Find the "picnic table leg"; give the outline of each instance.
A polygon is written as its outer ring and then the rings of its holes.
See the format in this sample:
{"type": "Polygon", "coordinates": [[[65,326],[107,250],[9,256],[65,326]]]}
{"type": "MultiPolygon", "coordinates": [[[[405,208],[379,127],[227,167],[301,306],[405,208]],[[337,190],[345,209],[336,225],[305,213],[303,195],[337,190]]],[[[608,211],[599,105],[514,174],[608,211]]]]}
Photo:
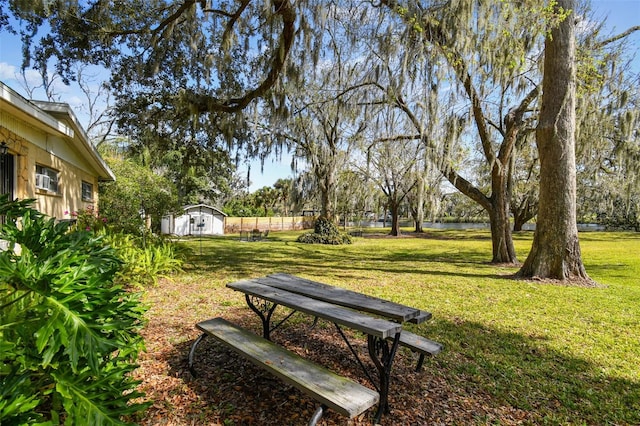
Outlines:
{"type": "Polygon", "coordinates": [[[193,361],[196,347],[207,335],[206,333],[202,333],[196,340],[193,344],[190,350],[188,358],[188,366],[189,370],[193,377],[196,377],[195,371],[193,367],[193,361]]]}
{"type": "Polygon", "coordinates": [[[370,335],[368,337],[368,349],[371,358],[378,371],[380,386],[380,400],[378,409],[375,416],[375,423],[379,423],[383,413],[388,414],[390,410],[388,402],[390,377],[393,360],[399,344],[400,338],[400,333],[396,333],[392,344],[389,347],[389,342],[385,339],[370,335]]]}
{"type": "Polygon", "coordinates": [[[260,318],[262,322],[263,330],[263,337],[268,340],[270,340],[270,333],[271,329],[270,327],[271,317],[278,305],[263,299],[256,298],[253,297],[246,293],[245,298],[248,305],[260,318]],[[254,303],[254,298],[258,301],[254,303]]]}
{"type": "Polygon", "coordinates": [[[425,354],[423,353],[421,353],[419,357],[418,363],[417,363],[415,372],[420,372],[421,369],[425,358],[425,354]]]}
{"type": "Polygon", "coordinates": [[[325,405],[321,405],[314,413],[308,424],[308,426],[315,426],[319,420],[320,420],[324,413],[327,407],[325,405]]]}

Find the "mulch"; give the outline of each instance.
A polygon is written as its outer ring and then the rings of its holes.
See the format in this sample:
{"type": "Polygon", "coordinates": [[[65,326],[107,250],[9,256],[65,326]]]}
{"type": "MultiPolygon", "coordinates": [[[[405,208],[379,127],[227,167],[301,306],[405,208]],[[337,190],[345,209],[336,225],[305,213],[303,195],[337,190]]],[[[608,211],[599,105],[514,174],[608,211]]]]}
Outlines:
{"type": "MultiPolygon", "coordinates": [[[[195,313],[179,307],[174,295],[198,289],[175,288],[175,283],[164,280],[156,287],[149,289],[151,306],[148,316],[149,322],[143,332],[147,349],[140,357],[135,376],[141,383],[139,387],[151,405],[144,414],[131,420],[141,425],[306,425],[318,404],[302,393],[209,339],[203,340],[195,353],[196,378],[188,371],[188,356],[191,345],[199,334],[193,324],[208,318],[197,318],[195,313]]],[[[427,359],[421,372],[415,372],[416,356],[400,347],[393,366],[390,402],[391,412],[382,417],[381,425],[455,425],[488,424],[514,425],[536,423],[532,413],[497,404],[473,386],[468,386],[463,377],[451,377],[437,357],[427,359]]],[[[312,329],[310,319],[286,324],[272,336],[274,341],[321,365],[370,387],[346,345],[333,326],[321,321],[312,329]]],[[[260,328],[259,320],[248,308],[224,307],[224,318],[258,332],[260,328]]],[[[319,425],[372,425],[376,406],[357,418],[350,420],[329,410],[320,421],[319,425]]],[[[371,368],[364,337],[347,333],[353,345],[361,355],[361,359],[371,368]]],[[[448,354],[449,362],[455,362],[456,354],[448,354]]]]}

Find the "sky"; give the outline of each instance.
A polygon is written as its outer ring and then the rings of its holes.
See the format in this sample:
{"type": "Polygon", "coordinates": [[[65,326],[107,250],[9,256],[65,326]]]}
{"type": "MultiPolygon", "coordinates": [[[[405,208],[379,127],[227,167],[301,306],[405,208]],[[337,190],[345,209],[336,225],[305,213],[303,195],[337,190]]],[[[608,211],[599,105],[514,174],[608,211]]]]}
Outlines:
{"type": "MultiPolygon", "coordinates": [[[[592,0],[592,8],[595,18],[607,18],[607,28],[611,34],[617,34],[631,27],[640,25],[640,0],[592,0]]],[[[23,96],[28,97],[23,85],[21,85],[19,72],[22,59],[19,39],[2,32],[0,36],[0,80],[23,96]]],[[[249,190],[254,191],[259,188],[273,185],[277,179],[295,177],[290,166],[292,157],[285,153],[279,158],[272,157],[265,160],[262,166],[259,161],[251,162],[251,184],[249,190]]],[[[77,87],[67,87],[61,83],[56,86],[56,90],[60,97],[60,101],[68,103],[74,110],[80,121],[86,120],[86,116],[83,112],[85,97],[77,87]]],[[[630,38],[630,45],[636,51],[637,57],[633,65],[636,71],[640,71],[640,32],[636,32],[630,38]]],[[[38,75],[33,71],[27,73],[27,78],[37,86],[39,79],[38,75]]],[[[41,89],[33,95],[35,99],[47,99],[41,89]]],[[[96,69],[94,83],[98,84],[100,71],[96,69]]],[[[242,176],[246,176],[246,168],[240,167],[239,172],[242,176]]]]}

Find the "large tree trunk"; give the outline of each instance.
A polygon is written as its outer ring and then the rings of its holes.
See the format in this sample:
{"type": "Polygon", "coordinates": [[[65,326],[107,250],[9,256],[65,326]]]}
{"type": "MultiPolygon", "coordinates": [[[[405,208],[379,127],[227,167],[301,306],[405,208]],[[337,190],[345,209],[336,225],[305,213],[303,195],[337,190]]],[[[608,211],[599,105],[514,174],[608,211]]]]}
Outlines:
{"type": "Polygon", "coordinates": [[[320,208],[321,212],[321,216],[326,218],[332,221],[336,221],[336,215],[334,199],[335,197],[335,189],[336,185],[335,180],[335,174],[332,169],[327,167],[327,170],[323,172],[316,172],[316,177],[320,183],[319,187],[320,191],[320,200],[321,204],[320,208]]]}
{"type": "Polygon", "coordinates": [[[450,171],[446,176],[450,183],[456,187],[460,192],[473,200],[483,207],[489,216],[492,242],[492,263],[509,263],[513,264],[517,263],[517,259],[513,242],[510,221],[510,195],[507,185],[507,176],[503,164],[501,167],[496,164],[492,173],[492,194],[491,198],[486,197],[483,193],[469,182],[455,173],[454,171],[450,171]]]}
{"type": "Polygon", "coordinates": [[[421,212],[417,212],[413,214],[414,222],[414,232],[417,233],[424,233],[423,222],[424,224],[424,214],[421,212]]]}
{"type": "MultiPolygon", "coordinates": [[[[573,12],[558,27],[553,29],[545,42],[545,51],[542,104],[536,138],[540,161],[540,188],[538,216],[531,252],[517,275],[524,278],[544,278],[564,280],[570,279],[589,280],[582,262],[576,220],[575,118],[575,16],[573,12]]],[[[575,10],[575,0],[558,0],[557,7],[575,10]]]]}
{"type": "Polygon", "coordinates": [[[506,176],[494,176],[492,180],[493,193],[491,201],[492,208],[487,210],[489,216],[492,241],[492,252],[493,254],[492,263],[517,263],[517,259],[513,242],[510,219],[510,195],[506,187],[506,176]]]}
{"type": "Polygon", "coordinates": [[[420,176],[417,186],[416,190],[415,205],[411,207],[411,212],[414,220],[415,228],[415,233],[423,233],[424,211],[424,206],[425,202],[424,198],[425,186],[425,178],[420,176]]]}
{"type": "MultiPolygon", "coordinates": [[[[394,236],[399,236],[401,235],[399,223],[399,203],[395,200],[390,200],[389,206],[392,218],[391,219],[391,230],[389,235],[394,236]]],[[[385,221],[386,219],[386,213],[385,215],[385,221]]]]}

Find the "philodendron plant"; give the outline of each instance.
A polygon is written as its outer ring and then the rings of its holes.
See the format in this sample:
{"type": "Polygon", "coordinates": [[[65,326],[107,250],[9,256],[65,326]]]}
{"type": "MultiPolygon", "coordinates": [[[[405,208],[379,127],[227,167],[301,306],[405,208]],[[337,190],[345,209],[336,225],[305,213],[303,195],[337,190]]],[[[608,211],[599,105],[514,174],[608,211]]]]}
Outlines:
{"type": "Polygon", "coordinates": [[[145,404],[134,402],[141,394],[135,390],[138,383],[131,376],[139,352],[145,348],[139,331],[143,325],[144,308],[139,301],[139,296],[113,284],[113,280],[120,266],[116,253],[92,233],[70,229],[67,222],[58,223],[30,207],[32,201],[10,201],[3,195],[0,199],[0,235],[4,248],[0,252],[0,424],[48,424],[101,425],[126,424],[124,418],[145,408],[145,404]]]}

